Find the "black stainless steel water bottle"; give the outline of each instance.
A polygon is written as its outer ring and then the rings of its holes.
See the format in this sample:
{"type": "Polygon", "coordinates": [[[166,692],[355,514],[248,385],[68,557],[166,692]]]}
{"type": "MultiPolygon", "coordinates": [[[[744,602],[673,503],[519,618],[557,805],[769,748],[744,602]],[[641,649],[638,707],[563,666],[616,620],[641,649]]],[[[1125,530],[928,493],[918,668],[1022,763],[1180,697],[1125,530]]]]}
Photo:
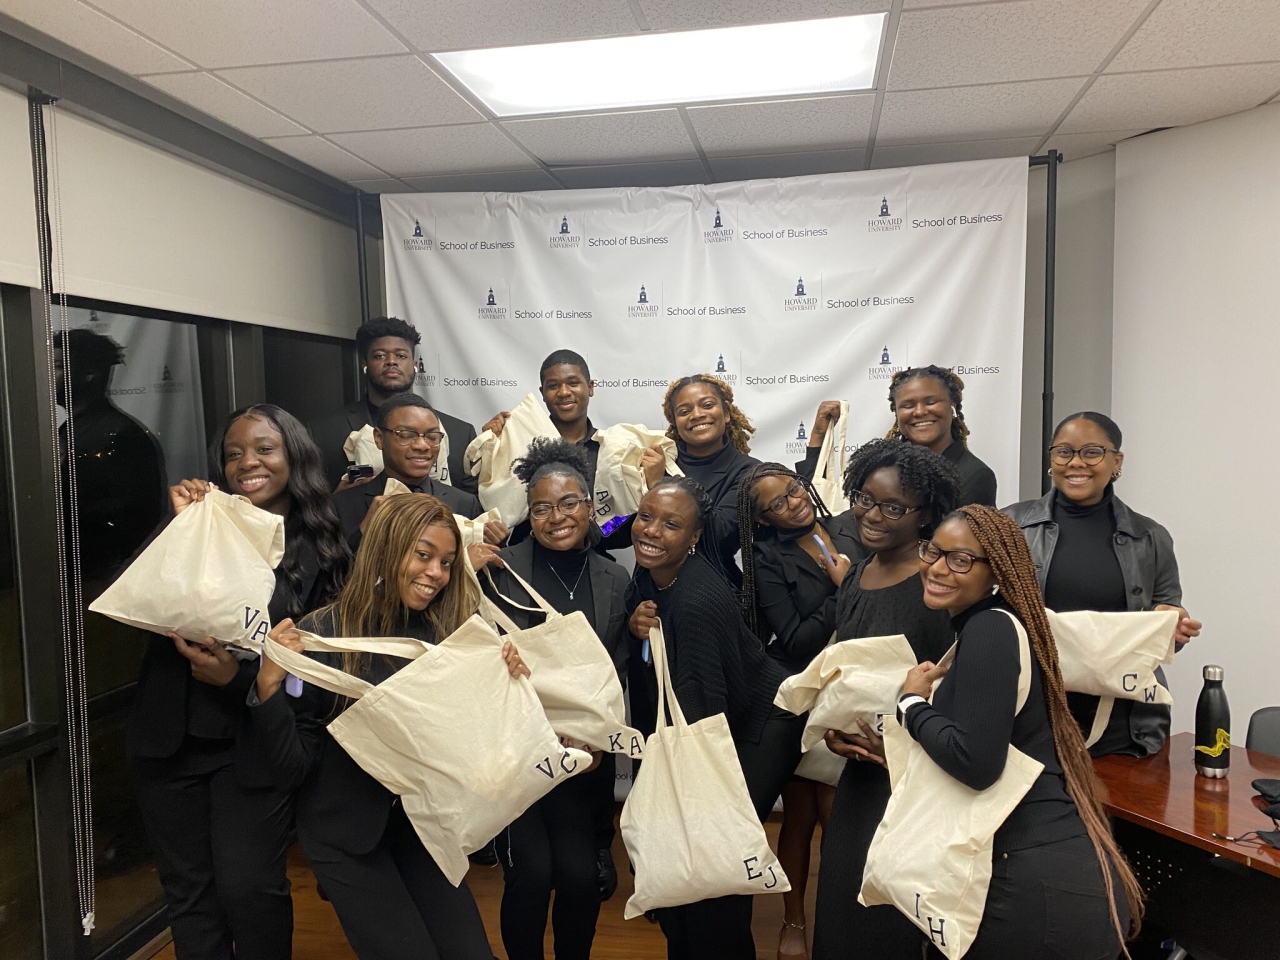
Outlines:
{"type": "Polygon", "coordinates": [[[1228,701],[1223,687],[1224,669],[1217,665],[1206,665],[1203,669],[1204,685],[1197,701],[1195,731],[1195,764],[1197,773],[1210,778],[1226,778],[1230,762],[1230,713],[1228,701]]]}

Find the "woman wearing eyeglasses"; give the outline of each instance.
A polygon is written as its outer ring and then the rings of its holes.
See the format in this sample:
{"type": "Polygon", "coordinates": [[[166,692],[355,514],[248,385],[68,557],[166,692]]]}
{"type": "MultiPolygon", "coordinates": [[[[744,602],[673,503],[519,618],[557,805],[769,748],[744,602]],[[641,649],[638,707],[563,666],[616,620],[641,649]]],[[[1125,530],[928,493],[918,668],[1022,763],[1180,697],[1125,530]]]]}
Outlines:
{"type": "MultiPolygon", "coordinates": [[[[583,612],[624,680],[627,655],[626,591],[630,579],[622,566],[593,549],[602,535],[593,521],[591,492],[585,476],[590,464],[582,445],[539,437],[513,465],[513,473],[527,486],[531,537],[500,551],[485,543],[472,548],[475,566],[491,568],[480,575],[482,584],[522,630],[543,621],[543,615],[502,601],[504,597],[528,608],[536,604],[511,573],[517,573],[560,613],[583,612]]],[[[552,893],[556,894],[551,912],[555,960],[589,960],[601,899],[599,853],[612,839],[614,755],[597,756],[596,765],[586,773],[565,781],[527,810],[497,838],[496,848],[506,878],[500,913],[501,936],[509,960],[543,960],[543,945],[552,893]],[[601,811],[608,811],[608,836],[602,835],[601,811]]]]}
{"type": "MultiPolygon", "coordinates": [[[[1057,426],[1049,452],[1054,489],[1037,500],[1022,501],[1004,509],[1024,529],[1047,608],[1060,612],[1090,610],[1107,612],[1176,609],[1181,613],[1176,636],[1179,647],[1198,635],[1202,625],[1183,610],[1179,574],[1171,536],[1163,526],[1131,509],[1113,493],[1124,461],[1121,429],[1108,416],[1092,411],[1071,414],[1057,426]]],[[[1147,756],[1159,751],[1170,731],[1170,708],[1164,705],[1115,700],[1105,729],[1089,751],[1094,757],[1112,754],[1147,756]]],[[[1068,694],[1071,711],[1087,737],[1094,724],[1100,699],[1082,694],[1068,694]]],[[[1157,669],[1157,678],[1164,685],[1164,671],[1157,669]]]]}
{"type": "MultiPolygon", "coordinates": [[[[926,607],[919,571],[918,545],[959,502],[959,481],[954,467],[944,458],[919,445],[886,439],[868,442],[850,457],[844,479],[861,542],[871,556],[851,569],[837,592],[836,639],[841,640],[905,634],[918,661],[937,661],[953,641],[947,614],[926,607]]],[[[832,751],[849,759],[839,783],[823,843],[817,895],[813,957],[817,960],[844,960],[856,944],[859,958],[882,960],[919,960],[921,937],[915,927],[892,906],[863,907],[857,902],[868,848],[889,801],[890,785],[880,738],[869,726],[856,731],[827,731],[826,740],[832,751]]]]}

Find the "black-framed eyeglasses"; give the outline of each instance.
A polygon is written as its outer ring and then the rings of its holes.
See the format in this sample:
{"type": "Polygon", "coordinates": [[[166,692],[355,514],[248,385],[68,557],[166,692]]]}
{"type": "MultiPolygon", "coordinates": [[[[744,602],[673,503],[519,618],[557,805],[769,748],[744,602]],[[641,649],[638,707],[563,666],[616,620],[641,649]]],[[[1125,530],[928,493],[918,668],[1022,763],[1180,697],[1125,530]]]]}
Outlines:
{"type": "Polygon", "coordinates": [[[807,496],[807,492],[802,484],[797,480],[792,480],[788,486],[784,495],[773,499],[766,507],[766,512],[780,516],[787,508],[790,500],[796,499],[802,496],[807,496]]]}
{"type": "Polygon", "coordinates": [[[874,507],[878,507],[883,517],[889,520],[898,520],[910,513],[922,509],[918,506],[907,506],[896,503],[883,503],[876,500],[862,490],[853,495],[853,505],[864,512],[868,512],[874,507]]]}
{"type": "Polygon", "coordinates": [[[1078,455],[1085,465],[1095,465],[1102,462],[1108,452],[1118,453],[1118,449],[1096,444],[1087,444],[1078,449],[1066,444],[1049,447],[1049,453],[1053,462],[1060,465],[1067,465],[1078,455]]]}
{"type": "Polygon", "coordinates": [[[432,446],[439,446],[444,438],[444,433],[438,429],[426,431],[421,433],[407,428],[399,428],[392,430],[383,430],[384,434],[390,433],[400,446],[409,446],[416,440],[420,438],[432,446]]]}
{"type": "Polygon", "coordinates": [[[576,516],[585,506],[591,502],[589,498],[570,496],[565,496],[554,504],[544,501],[536,502],[530,505],[530,515],[535,519],[541,520],[549,518],[553,510],[557,510],[564,517],[576,516]]]}
{"type": "Polygon", "coordinates": [[[941,558],[945,558],[947,567],[953,572],[962,574],[970,571],[975,563],[990,563],[989,558],[979,557],[966,551],[956,550],[944,551],[939,548],[931,541],[921,540],[919,544],[919,558],[928,565],[932,565],[941,558]]]}

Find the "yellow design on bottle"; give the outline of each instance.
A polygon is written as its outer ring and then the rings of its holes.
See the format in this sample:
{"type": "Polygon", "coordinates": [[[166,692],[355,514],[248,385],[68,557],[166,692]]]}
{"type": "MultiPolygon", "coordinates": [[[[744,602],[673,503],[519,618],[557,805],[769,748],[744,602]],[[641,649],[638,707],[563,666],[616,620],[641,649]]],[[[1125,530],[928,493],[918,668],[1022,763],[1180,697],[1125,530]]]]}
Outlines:
{"type": "Polygon", "coordinates": [[[1216,734],[1216,743],[1211,747],[1200,745],[1195,746],[1195,751],[1203,753],[1215,758],[1220,756],[1230,745],[1229,732],[1219,727],[1216,734]]]}

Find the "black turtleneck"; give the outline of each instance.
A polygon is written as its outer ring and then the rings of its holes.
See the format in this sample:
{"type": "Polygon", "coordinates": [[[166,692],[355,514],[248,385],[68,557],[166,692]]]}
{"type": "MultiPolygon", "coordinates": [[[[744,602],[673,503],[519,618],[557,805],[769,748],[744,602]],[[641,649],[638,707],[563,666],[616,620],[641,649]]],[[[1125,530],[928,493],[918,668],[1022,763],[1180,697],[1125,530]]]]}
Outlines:
{"type": "Polygon", "coordinates": [[[1112,486],[1108,485],[1101,502],[1083,507],[1057,491],[1053,503],[1053,515],[1058,531],[1050,565],[1045,578],[1045,602],[1047,607],[1058,612],[1085,610],[1122,613],[1128,609],[1123,575],[1114,547],[1115,523],[1112,508],[1112,486]]]}
{"type": "Polygon", "coordinates": [[[540,544],[535,538],[533,542],[532,586],[559,612],[566,615],[574,611],[581,611],[591,623],[594,619],[594,601],[589,566],[592,550],[586,546],[580,549],[563,551],[550,550],[540,544]]]}
{"type": "Polygon", "coordinates": [[[728,577],[735,588],[741,588],[741,572],[733,559],[739,548],[737,505],[738,488],[744,474],[760,460],[739,452],[726,437],[725,445],[718,452],[704,457],[694,457],[689,454],[683,441],[677,440],[677,464],[685,474],[698,482],[707,492],[712,502],[712,510],[703,531],[702,539],[708,549],[699,548],[702,554],[712,560],[713,565],[728,577]]]}

